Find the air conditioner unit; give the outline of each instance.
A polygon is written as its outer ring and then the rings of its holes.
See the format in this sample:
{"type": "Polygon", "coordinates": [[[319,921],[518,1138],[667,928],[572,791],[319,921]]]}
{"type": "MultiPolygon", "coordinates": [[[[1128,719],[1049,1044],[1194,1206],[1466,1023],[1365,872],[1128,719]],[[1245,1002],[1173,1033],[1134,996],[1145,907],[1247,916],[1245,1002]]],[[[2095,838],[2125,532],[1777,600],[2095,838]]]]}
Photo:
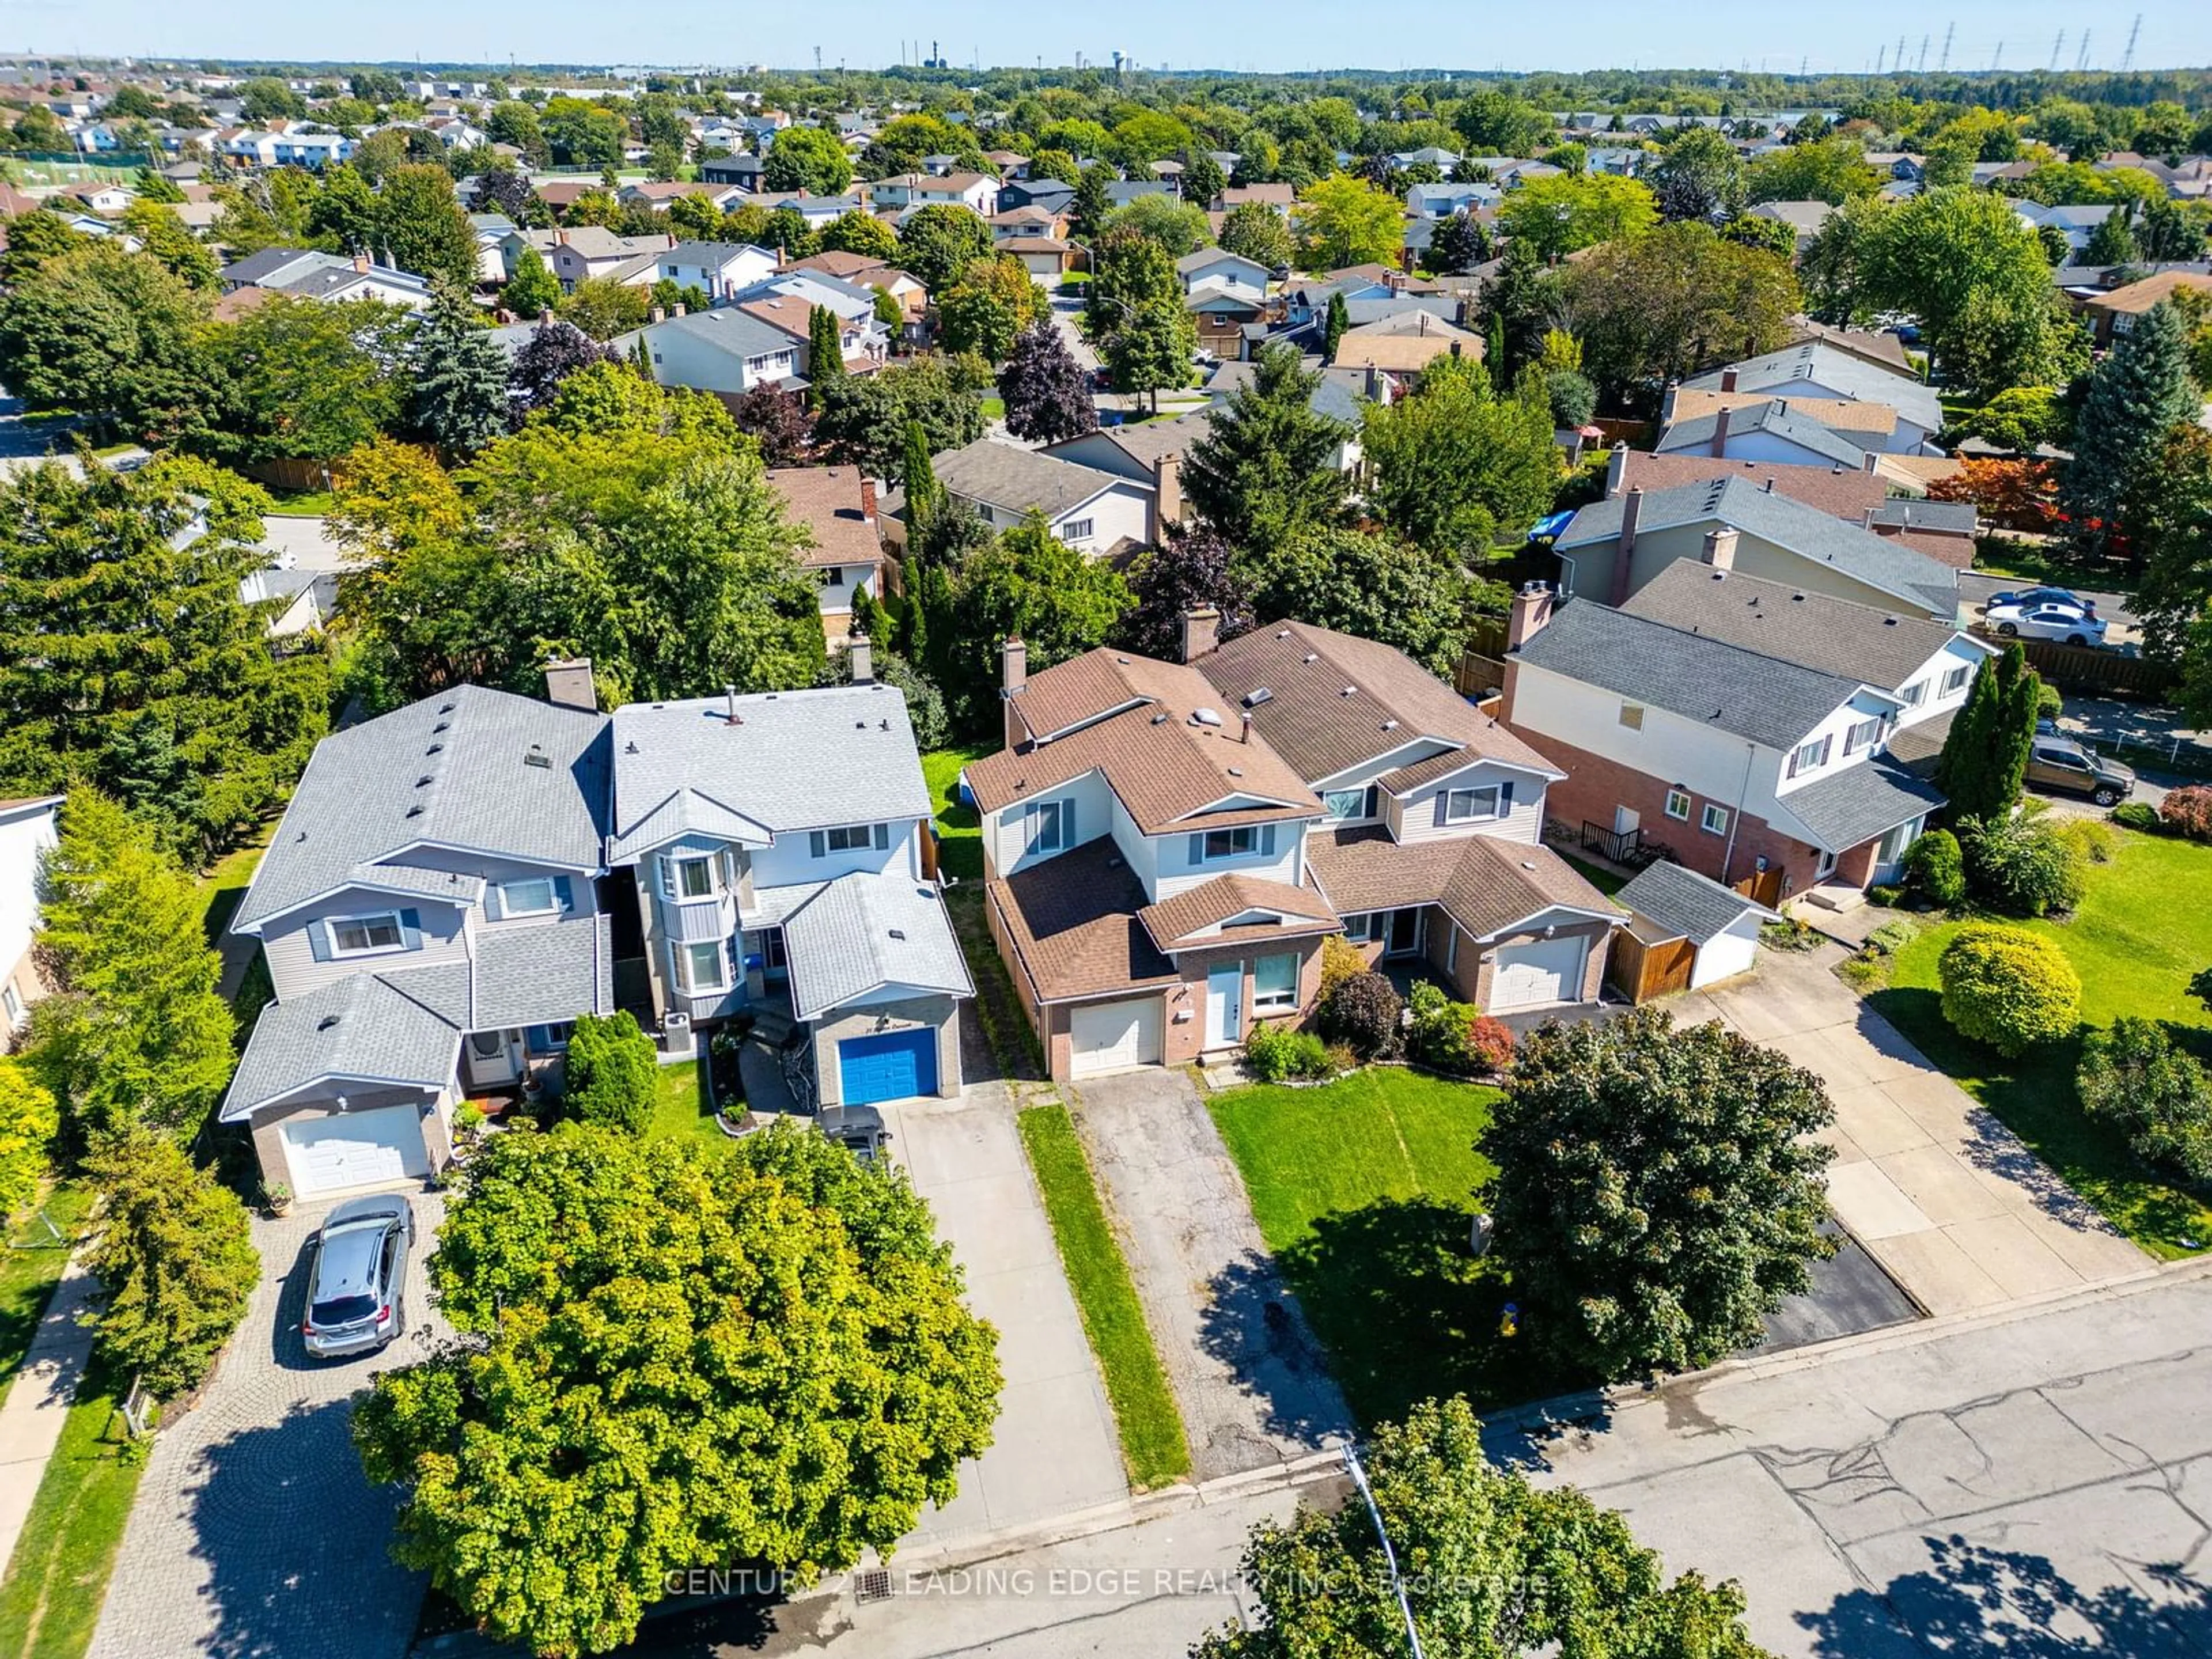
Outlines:
{"type": "Polygon", "coordinates": [[[693,1059],[696,1052],[696,1042],[690,1015],[685,1012],[671,1011],[665,1018],[663,1024],[662,1063],[678,1063],[693,1059]]]}

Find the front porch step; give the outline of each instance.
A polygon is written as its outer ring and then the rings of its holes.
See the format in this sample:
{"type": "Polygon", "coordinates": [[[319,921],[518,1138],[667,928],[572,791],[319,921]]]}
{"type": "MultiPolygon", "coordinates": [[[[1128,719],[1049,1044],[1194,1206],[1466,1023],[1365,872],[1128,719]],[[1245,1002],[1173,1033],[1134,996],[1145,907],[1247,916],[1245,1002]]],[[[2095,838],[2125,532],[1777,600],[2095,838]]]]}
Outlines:
{"type": "Polygon", "coordinates": [[[1837,914],[1844,914],[1863,908],[1868,902],[1863,890],[1840,884],[1821,884],[1811,888],[1802,896],[1806,904],[1837,914]]]}
{"type": "Polygon", "coordinates": [[[781,1048],[798,1030],[797,1024],[788,1013],[773,1007],[762,1007],[756,1012],[750,1037],[772,1048],[781,1048]]]}

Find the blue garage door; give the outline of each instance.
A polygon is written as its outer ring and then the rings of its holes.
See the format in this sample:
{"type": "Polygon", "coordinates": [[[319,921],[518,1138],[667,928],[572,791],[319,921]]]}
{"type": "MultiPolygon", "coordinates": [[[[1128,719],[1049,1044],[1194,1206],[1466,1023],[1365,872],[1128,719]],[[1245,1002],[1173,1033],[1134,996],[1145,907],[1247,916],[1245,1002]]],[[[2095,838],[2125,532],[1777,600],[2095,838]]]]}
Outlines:
{"type": "Polygon", "coordinates": [[[935,1093],[938,1083],[936,1031],[927,1027],[841,1041],[838,1047],[843,1103],[859,1105],[935,1093]]]}

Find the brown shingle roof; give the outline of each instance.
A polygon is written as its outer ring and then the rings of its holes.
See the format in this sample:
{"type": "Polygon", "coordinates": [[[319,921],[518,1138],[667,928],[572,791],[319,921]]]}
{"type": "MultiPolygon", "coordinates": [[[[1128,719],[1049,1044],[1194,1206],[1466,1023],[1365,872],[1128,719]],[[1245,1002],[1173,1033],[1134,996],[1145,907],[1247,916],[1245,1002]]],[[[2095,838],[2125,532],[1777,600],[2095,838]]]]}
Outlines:
{"type": "Polygon", "coordinates": [[[1492,937],[1550,908],[1565,907],[1606,916],[1620,915],[1617,908],[1550,848],[1483,836],[1400,845],[1382,828],[1361,828],[1310,836],[1305,845],[1310,868],[1331,903],[1343,915],[1431,903],[1439,904],[1477,940],[1492,937]]]}
{"type": "Polygon", "coordinates": [[[802,562],[813,568],[876,563],[882,558],[882,546],[863,477],[857,467],[769,469],[766,477],[783,499],[791,519],[807,526],[814,544],[801,555],[802,562]]]}
{"type": "MultiPolygon", "coordinates": [[[[1255,729],[1308,782],[1317,782],[1425,737],[1456,744],[1448,771],[1484,757],[1558,776],[1558,769],[1519,736],[1478,710],[1404,654],[1380,643],[1302,623],[1284,621],[1245,634],[1200,659],[1196,668],[1225,700],[1235,705],[1264,688],[1270,695],[1250,707],[1255,729]]],[[[1416,769],[1409,767],[1383,781],[1395,792],[1427,779],[1400,782],[1416,769]]]]}
{"type": "Polygon", "coordinates": [[[988,885],[987,897],[996,908],[1024,972],[1041,999],[1050,1000],[1171,983],[1179,976],[1137,916],[1145,897],[1141,884],[1121,860],[1111,838],[1101,838],[988,885]]]}
{"type": "Polygon", "coordinates": [[[2122,314],[2142,314],[2172,296],[2179,289],[2185,287],[2212,292],[2212,276],[2168,270],[2092,297],[2087,302],[2088,308],[2122,314]]]}
{"type": "Polygon", "coordinates": [[[1138,915],[1160,949],[1171,953],[1180,946],[1217,944],[1258,936],[1278,938],[1339,931],[1337,916],[1313,890],[1247,875],[1225,874],[1144,908],[1138,915]],[[1225,927],[1230,919],[1255,909],[1276,913],[1280,921],[1225,927]]]}
{"type": "Polygon", "coordinates": [[[1889,404],[1869,401],[1786,396],[1778,398],[1769,392],[1731,392],[1683,389],[1676,392],[1674,420],[1685,422],[1709,416],[1724,408],[1732,410],[1782,402],[1790,411],[1841,433],[1893,433],[1898,423],[1898,410],[1889,404]]]}
{"type": "Polygon", "coordinates": [[[1752,461],[1690,453],[1660,455],[1627,451],[1624,455],[1620,491],[1639,486],[1648,493],[1709,479],[1742,477],[1831,515],[1862,524],[1868,510],[1879,507],[1887,498],[1887,486],[1880,477],[1855,469],[1752,461]]]}
{"type": "Polygon", "coordinates": [[[967,775],[981,811],[991,811],[1097,770],[1143,834],[1169,833],[1201,813],[1208,829],[1317,816],[1321,805],[1290,766],[1261,738],[1245,742],[1234,714],[1221,712],[1219,695],[1193,669],[1100,648],[1036,675],[1012,702],[1033,740],[1019,750],[1005,750],[971,764],[967,775]],[[1242,794],[1267,805],[1207,811],[1214,803],[1242,794]],[[1222,722],[1217,726],[1193,718],[1198,710],[1212,710],[1222,722]]]}

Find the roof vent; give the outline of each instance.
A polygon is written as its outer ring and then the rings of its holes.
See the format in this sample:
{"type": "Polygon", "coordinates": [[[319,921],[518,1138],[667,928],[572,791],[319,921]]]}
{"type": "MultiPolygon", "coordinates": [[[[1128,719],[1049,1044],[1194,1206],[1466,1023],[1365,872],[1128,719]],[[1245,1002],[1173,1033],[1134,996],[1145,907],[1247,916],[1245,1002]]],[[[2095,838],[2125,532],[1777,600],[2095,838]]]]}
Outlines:
{"type": "Polygon", "coordinates": [[[444,732],[449,729],[449,722],[440,720],[434,724],[433,729],[434,734],[444,732]]]}
{"type": "MultiPolygon", "coordinates": [[[[1291,630],[1287,628],[1279,629],[1275,636],[1279,640],[1291,638],[1291,630]]],[[[1308,660],[1311,660],[1312,657],[1309,656],[1308,660]]]]}
{"type": "Polygon", "coordinates": [[[1234,778],[1243,778],[1243,773],[1240,768],[1232,766],[1226,769],[1228,775],[1234,778]]]}
{"type": "Polygon", "coordinates": [[[1119,664],[1125,665],[1130,665],[1130,659],[1125,655],[1117,655],[1115,661],[1119,664]]]}
{"type": "Polygon", "coordinates": [[[1310,665],[1318,660],[1318,653],[1310,651],[1304,653],[1303,659],[1304,663],[1310,665]]]}
{"type": "Polygon", "coordinates": [[[326,1031],[334,1028],[340,1023],[340,1016],[335,1012],[325,1015],[317,1026],[318,1031],[326,1031]]]}
{"type": "Polygon", "coordinates": [[[1521,860],[1521,867],[1525,870],[1533,872],[1535,868],[1532,861],[1526,860],[1521,860]]]}
{"type": "Polygon", "coordinates": [[[525,764],[535,768],[550,769],[552,763],[550,757],[546,754],[540,744],[532,743],[524,757],[525,764]]]}
{"type": "Polygon", "coordinates": [[[1893,626],[1897,625],[1899,619],[1892,616],[1886,616],[1881,619],[1884,626],[1893,626]]]}
{"type": "Polygon", "coordinates": [[[626,742],[624,752],[634,755],[640,752],[638,747],[634,739],[626,742]]]}
{"type": "Polygon", "coordinates": [[[1355,685],[1346,685],[1340,690],[1340,696],[1348,698],[1357,694],[1358,689],[1355,685]]]}
{"type": "Polygon", "coordinates": [[[1218,711],[1210,708],[1201,707],[1194,709],[1189,718],[1193,724],[1206,727],[1218,728],[1223,725],[1222,716],[1218,711]]]}
{"type": "Polygon", "coordinates": [[[435,781],[434,774],[425,774],[418,777],[416,784],[417,788],[429,786],[435,781]]]}
{"type": "Polygon", "coordinates": [[[437,712],[442,714],[449,714],[455,711],[456,706],[454,702],[449,701],[441,704],[437,712]]]}
{"type": "Polygon", "coordinates": [[[1168,722],[1171,717],[1168,712],[1162,710],[1155,713],[1151,719],[1151,724],[1156,726],[1168,722]]]}
{"type": "Polygon", "coordinates": [[[894,927],[889,930],[889,938],[903,942],[908,938],[903,929],[894,927]]]}
{"type": "Polygon", "coordinates": [[[1272,691],[1265,686],[1261,686],[1246,695],[1242,701],[1246,708],[1255,708],[1273,700],[1272,691]]]}
{"type": "Polygon", "coordinates": [[[423,815],[424,808],[419,802],[407,808],[405,817],[411,818],[417,817],[423,815]]]}

